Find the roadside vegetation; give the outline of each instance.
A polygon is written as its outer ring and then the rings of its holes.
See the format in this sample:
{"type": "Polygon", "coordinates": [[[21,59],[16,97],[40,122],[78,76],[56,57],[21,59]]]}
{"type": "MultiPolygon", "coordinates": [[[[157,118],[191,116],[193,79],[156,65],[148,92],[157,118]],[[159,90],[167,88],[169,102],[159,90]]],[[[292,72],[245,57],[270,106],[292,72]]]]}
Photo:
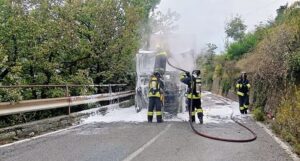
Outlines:
{"type": "MultiPolygon", "coordinates": [[[[122,83],[133,87],[135,82],[135,65],[134,58],[139,48],[145,41],[145,36],[149,32],[147,29],[151,13],[160,0],[149,0],[145,1],[137,0],[74,0],[70,1],[64,0],[27,0],[23,1],[13,0],[0,0],[0,85],[24,85],[37,84],[41,85],[56,84],[115,84],[122,83]]],[[[16,102],[22,100],[46,98],[61,97],[66,95],[64,88],[28,88],[6,89],[0,88],[0,102],[16,102]]],[[[0,118],[0,125],[14,124],[22,122],[50,117],[65,113],[65,109],[58,109],[26,114],[21,114],[10,116],[0,118]]],[[[108,89],[98,88],[83,88],[78,87],[70,89],[69,95],[79,95],[103,92],[108,89]]]]}
{"type": "Polygon", "coordinates": [[[203,71],[204,85],[209,89],[217,93],[232,97],[234,92],[234,85],[239,76],[241,71],[247,71],[252,87],[251,92],[251,110],[253,110],[254,118],[260,121],[266,120],[270,121],[274,130],[293,146],[296,153],[300,154],[300,121],[299,117],[300,113],[300,98],[299,94],[300,88],[300,2],[296,2],[288,8],[288,5],[281,6],[277,11],[277,16],[274,20],[264,24],[259,24],[254,31],[245,33],[246,27],[243,23],[242,18],[238,16],[233,18],[227,25],[225,29],[228,39],[224,53],[216,54],[214,49],[210,43],[207,47],[201,54],[198,59],[198,65],[203,71]]]}

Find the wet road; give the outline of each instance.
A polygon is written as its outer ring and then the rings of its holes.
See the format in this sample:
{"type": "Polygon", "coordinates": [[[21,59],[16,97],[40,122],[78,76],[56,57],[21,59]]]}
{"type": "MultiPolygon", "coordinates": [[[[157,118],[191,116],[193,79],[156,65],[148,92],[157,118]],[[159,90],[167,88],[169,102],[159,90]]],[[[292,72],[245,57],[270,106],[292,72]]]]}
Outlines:
{"type": "MultiPolygon", "coordinates": [[[[48,135],[24,142],[5,147],[0,147],[0,161],[132,161],[201,161],[292,161],[291,157],[281,148],[278,143],[249,117],[245,117],[243,121],[246,125],[256,132],[258,137],[256,141],[247,143],[235,143],[223,142],[207,139],[194,134],[190,128],[187,122],[171,121],[160,124],[154,123],[149,124],[145,122],[137,123],[127,123],[123,122],[107,123],[91,123],[72,128],[58,133],[48,135]]],[[[210,122],[203,125],[195,125],[197,129],[208,134],[216,136],[236,139],[240,139],[252,137],[250,133],[233,122],[228,122],[224,121],[218,123],[210,122]]],[[[210,100],[223,100],[216,96],[210,96],[210,100]]],[[[207,104],[214,104],[207,100],[207,104]]]]}

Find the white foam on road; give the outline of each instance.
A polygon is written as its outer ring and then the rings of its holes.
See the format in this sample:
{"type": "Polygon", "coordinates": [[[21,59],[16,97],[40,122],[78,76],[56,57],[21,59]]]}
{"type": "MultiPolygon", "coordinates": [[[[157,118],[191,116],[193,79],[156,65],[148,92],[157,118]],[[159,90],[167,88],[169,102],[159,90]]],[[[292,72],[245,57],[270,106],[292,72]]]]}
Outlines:
{"type": "MultiPolygon", "coordinates": [[[[204,118],[204,123],[223,123],[232,122],[230,117],[233,112],[233,116],[242,119],[244,118],[240,116],[239,106],[237,102],[222,98],[223,97],[213,95],[209,92],[203,93],[203,97],[208,103],[203,102],[204,118]]],[[[134,106],[127,108],[120,108],[116,105],[108,106],[108,110],[107,110],[106,114],[96,113],[96,115],[91,116],[83,120],[83,123],[87,123],[102,122],[106,123],[115,122],[147,122],[147,109],[142,109],[138,114],[136,111],[134,106]]],[[[177,116],[170,119],[164,119],[164,121],[188,121],[189,117],[188,116],[188,112],[184,112],[182,113],[178,113],[177,116]]],[[[197,118],[195,122],[198,122],[197,118]]],[[[154,116],[154,121],[156,120],[154,116]]]]}
{"type": "Polygon", "coordinates": [[[147,121],[147,111],[145,110],[143,110],[138,113],[136,111],[134,106],[127,108],[120,108],[117,106],[112,106],[108,107],[107,113],[104,115],[100,113],[97,114],[93,116],[91,116],[83,120],[83,123],[103,122],[109,123],[110,122],[143,122],[147,121]]]}
{"type": "MultiPolygon", "coordinates": [[[[227,102],[226,101],[227,105],[212,105],[214,106],[207,105],[203,105],[204,117],[204,123],[224,123],[233,122],[231,119],[231,115],[232,113],[234,118],[235,117],[240,119],[244,119],[245,118],[240,115],[239,106],[237,102],[231,101],[233,102],[227,102]]],[[[178,113],[176,118],[171,119],[171,121],[188,121],[189,117],[188,112],[184,112],[182,113],[178,113]]],[[[196,116],[196,120],[197,124],[199,122],[196,116]]]]}

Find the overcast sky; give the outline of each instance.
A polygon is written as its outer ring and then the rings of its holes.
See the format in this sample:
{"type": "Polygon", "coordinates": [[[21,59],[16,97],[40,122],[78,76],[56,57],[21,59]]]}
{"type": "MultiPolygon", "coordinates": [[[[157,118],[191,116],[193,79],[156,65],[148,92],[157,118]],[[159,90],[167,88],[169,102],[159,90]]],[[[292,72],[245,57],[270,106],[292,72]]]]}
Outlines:
{"type": "Polygon", "coordinates": [[[278,9],[280,5],[282,5],[296,1],[297,0],[162,0],[157,9],[163,12],[165,12],[169,9],[176,12],[180,14],[180,20],[176,23],[178,23],[178,28],[176,32],[182,34],[188,34],[195,35],[197,42],[197,50],[201,49],[208,42],[216,44],[218,47],[218,51],[224,50],[225,33],[224,32],[225,23],[232,17],[236,15],[241,15],[242,18],[247,26],[249,31],[253,30],[255,26],[261,22],[265,22],[270,19],[274,19],[276,15],[276,9],[278,9]]]}

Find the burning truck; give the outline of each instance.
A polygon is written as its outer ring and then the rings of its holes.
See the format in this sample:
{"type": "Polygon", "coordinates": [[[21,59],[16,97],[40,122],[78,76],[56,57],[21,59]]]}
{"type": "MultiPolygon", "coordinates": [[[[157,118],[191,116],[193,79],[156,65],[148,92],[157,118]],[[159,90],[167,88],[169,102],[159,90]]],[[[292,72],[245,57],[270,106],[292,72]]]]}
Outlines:
{"type": "Polygon", "coordinates": [[[168,118],[174,116],[176,116],[178,112],[181,112],[182,103],[185,90],[179,80],[179,71],[173,70],[167,66],[166,61],[166,57],[162,57],[158,55],[155,51],[150,51],[140,50],[136,56],[136,70],[137,74],[136,81],[136,89],[135,104],[137,113],[143,109],[148,109],[148,97],[147,97],[149,89],[148,87],[149,81],[151,76],[155,70],[160,69],[160,71],[164,85],[164,98],[162,102],[162,109],[164,118],[168,118]]]}

